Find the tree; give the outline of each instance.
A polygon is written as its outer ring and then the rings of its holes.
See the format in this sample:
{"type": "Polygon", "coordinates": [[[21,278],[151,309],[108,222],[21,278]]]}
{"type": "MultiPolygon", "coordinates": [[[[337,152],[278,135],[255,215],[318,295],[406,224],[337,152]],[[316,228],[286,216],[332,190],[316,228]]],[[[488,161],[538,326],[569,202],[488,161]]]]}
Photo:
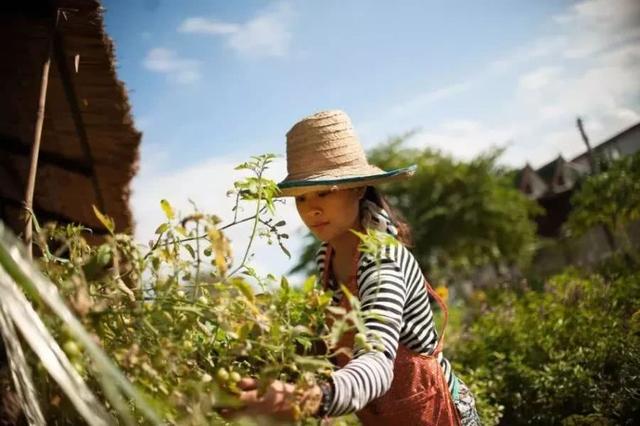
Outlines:
{"type": "Polygon", "coordinates": [[[629,255],[633,255],[630,239],[626,231],[626,226],[631,222],[640,218],[640,152],[634,155],[624,157],[612,163],[601,173],[588,177],[571,199],[572,209],[567,225],[567,229],[570,234],[580,235],[597,226],[604,226],[613,235],[619,236],[622,240],[624,252],[629,255]]]}
{"type": "Polygon", "coordinates": [[[413,133],[391,138],[367,154],[371,162],[386,170],[390,170],[417,164],[418,168],[414,177],[404,181],[390,183],[380,188],[393,206],[397,207],[412,227],[414,244],[412,252],[433,281],[448,280],[459,277],[481,267],[490,265],[501,271],[512,266],[526,266],[532,256],[536,243],[536,225],[531,219],[541,209],[513,186],[512,171],[496,164],[502,151],[495,149],[483,154],[468,162],[456,160],[435,150],[406,147],[405,142],[413,133]]]}
{"type": "Polygon", "coordinates": [[[514,187],[511,170],[496,164],[502,150],[494,149],[484,153],[469,161],[458,161],[436,150],[405,147],[407,135],[393,138],[370,152],[370,160],[380,167],[388,170],[416,163],[419,167],[413,179],[390,184],[383,190],[393,204],[399,208],[413,228],[415,246],[413,252],[421,264],[434,279],[445,279],[454,277],[491,264],[498,270],[512,266],[527,266],[535,248],[536,238],[536,225],[531,219],[541,211],[539,207],[514,187]]]}

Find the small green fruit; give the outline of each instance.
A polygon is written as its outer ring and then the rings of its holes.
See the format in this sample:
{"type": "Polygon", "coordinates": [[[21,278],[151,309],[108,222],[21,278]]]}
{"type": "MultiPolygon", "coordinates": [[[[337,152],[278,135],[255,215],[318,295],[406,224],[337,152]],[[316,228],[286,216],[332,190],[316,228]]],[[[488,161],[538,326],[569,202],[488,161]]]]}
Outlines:
{"type": "Polygon", "coordinates": [[[367,340],[365,335],[362,333],[357,333],[354,339],[356,347],[362,347],[366,345],[367,344],[367,340]]]}
{"type": "Polygon", "coordinates": [[[238,372],[234,371],[230,373],[229,377],[229,381],[233,383],[237,383],[240,382],[241,378],[241,376],[238,372]]]}
{"type": "Polygon", "coordinates": [[[81,352],[79,347],[75,342],[71,340],[67,340],[63,345],[63,349],[66,354],[70,356],[75,356],[80,355],[80,351],[81,352]]]}
{"type": "Polygon", "coordinates": [[[219,368],[216,374],[216,376],[217,380],[222,383],[229,381],[230,376],[227,370],[223,368],[219,368]]]}

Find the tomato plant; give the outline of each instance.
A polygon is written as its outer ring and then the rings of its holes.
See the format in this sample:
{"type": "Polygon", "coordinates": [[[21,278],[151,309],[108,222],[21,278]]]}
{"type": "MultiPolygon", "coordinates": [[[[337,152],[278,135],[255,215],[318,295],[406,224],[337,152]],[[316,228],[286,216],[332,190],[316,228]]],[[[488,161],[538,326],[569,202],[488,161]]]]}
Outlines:
{"type": "MultiPolygon", "coordinates": [[[[361,330],[364,323],[355,300],[349,313],[330,308],[331,293],[323,290],[313,275],[298,286],[291,285],[286,277],[261,276],[248,263],[254,239],[262,237],[276,242],[288,256],[284,242],[289,237],[281,231],[284,221],[276,219],[277,185],[263,175],[274,156],[264,154],[236,167],[251,175],[236,182],[227,195],[235,198],[233,221],[225,224],[218,216],[199,211],[193,204],[193,212],[184,217],[175,211],[168,200],[161,200],[160,205],[167,219],[156,228],[156,236],[145,248],[127,234],[115,233],[113,221],[94,207],[96,215],[109,232],[101,244],[92,247],[85,239],[88,229],[77,225],[37,224],[37,243],[42,254],[37,263],[93,338],[136,388],[144,393],[164,421],[177,424],[225,424],[217,409],[237,405],[238,383],[245,375],[257,378],[263,390],[274,379],[295,383],[304,388],[329,375],[334,367],[330,359],[341,334],[352,329],[361,330]],[[235,263],[225,232],[230,228],[244,222],[252,223],[249,244],[235,263]],[[240,218],[241,205],[250,207],[253,214],[240,218]],[[325,322],[327,315],[333,315],[332,327],[325,322]]],[[[78,372],[98,397],[104,397],[104,384],[97,379],[96,363],[67,326],[65,319],[36,304],[39,314],[78,372]]],[[[38,374],[35,382],[47,419],[60,423],[76,423],[80,419],[55,381],[45,374],[38,374]]],[[[129,413],[124,414],[102,399],[113,414],[127,423],[147,421],[132,401],[128,401],[129,413]]],[[[40,373],[43,369],[37,357],[31,358],[40,373]]],[[[375,239],[366,246],[375,250],[375,239]]],[[[307,423],[315,420],[299,418],[307,423]]]]}

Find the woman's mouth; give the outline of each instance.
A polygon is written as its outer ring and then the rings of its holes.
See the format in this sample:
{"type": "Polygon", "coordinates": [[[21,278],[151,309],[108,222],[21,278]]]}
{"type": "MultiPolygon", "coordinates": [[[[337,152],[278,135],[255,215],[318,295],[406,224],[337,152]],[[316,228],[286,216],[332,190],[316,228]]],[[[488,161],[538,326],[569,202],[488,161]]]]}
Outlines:
{"type": "Polygon", "coordinates": [[[320,223],[311,225],[312,228],[315,229],[319,229],[329,224],[329,222],[324,222],[320,223]]]}

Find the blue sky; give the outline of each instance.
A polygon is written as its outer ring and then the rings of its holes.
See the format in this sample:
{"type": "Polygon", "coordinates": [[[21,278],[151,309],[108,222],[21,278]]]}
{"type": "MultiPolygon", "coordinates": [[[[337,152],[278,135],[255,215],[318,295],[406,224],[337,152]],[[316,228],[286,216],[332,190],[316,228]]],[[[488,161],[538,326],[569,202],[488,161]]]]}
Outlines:
{"type": "MultiPolygon", "coordinates": [[[[583,150],[575,124],[576,114],[584,117],[590,138],[597,143],[640,120],[640,29],[640,2],[630,0],[448,1],[235,1],[105,0],[107,32],[115,40],[119,78],[126,82],[138,129],[143,131],[140,172],[133,183],[132,207],[137,224],[137,237],[146,242],[161,217],[158,200],[165,197],[186,213],[190,197],[204,209],[226,216],[231,206],[224,194],[238,176],[232,166],[256,154],[271,152],[284,156],[286,132],[297,119],[322,109],[339,108],[349,113],[366,149],[391,136],[419,128],[409,144],[441,149],[459,158],[469,158],[493,145],[508,146],[502,161],[517,167],[529,162],[536,167],[560,154],[569,158],[583,150]]],[[[259,270],[284,273],[292,263],[264,245],[256,247],[259,270]]],[[[280,209],[289,224],[293,255],[299,251],[302,230],[292,205],[280,209]]],[[[283,159],[274,166],[270,178],[280,181],[287,172],[283,159]]],[[[246,230],[239,229],[230,235],[239,252],[246,230]]]]}

